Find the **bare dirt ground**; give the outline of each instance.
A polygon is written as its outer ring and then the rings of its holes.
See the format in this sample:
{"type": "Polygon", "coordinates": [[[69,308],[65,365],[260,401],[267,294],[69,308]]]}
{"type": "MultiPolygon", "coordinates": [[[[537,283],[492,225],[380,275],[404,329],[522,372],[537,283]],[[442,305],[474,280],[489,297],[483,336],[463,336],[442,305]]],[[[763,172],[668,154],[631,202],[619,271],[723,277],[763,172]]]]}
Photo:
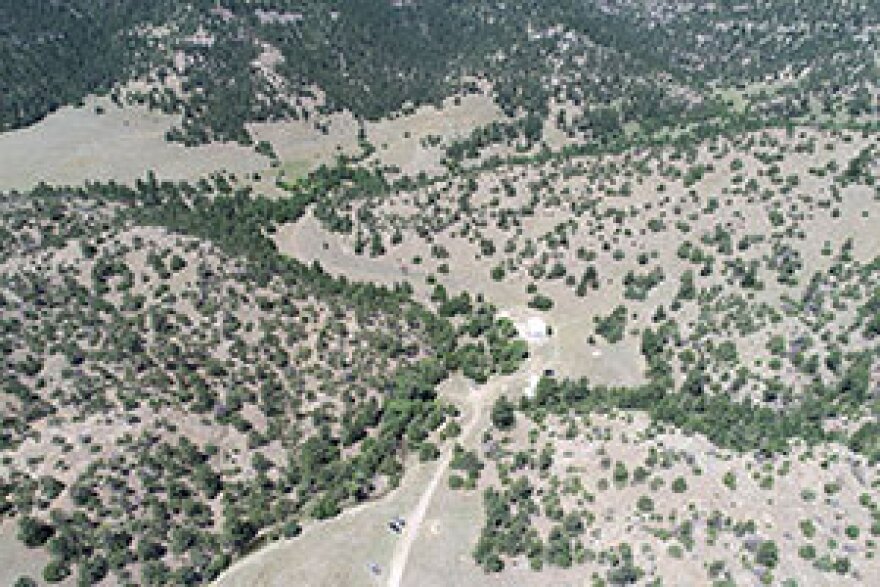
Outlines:
{"type": "MultiPolygon", "coordinates": [[[[0,572],[10,581],[10,585],[20,576],[29,576],[35,579],[42,576],[43,569],[51,558],[42,549],[29,549],[17,538],[18,528],[16,524],[7,520],[0,527],[0,572]],[[14,568],[14,574],[8,571],[14,568]]],[[[76,580],[70,576],[67,580],[56,584],[61,586],[74,585],[76,580]]]]}

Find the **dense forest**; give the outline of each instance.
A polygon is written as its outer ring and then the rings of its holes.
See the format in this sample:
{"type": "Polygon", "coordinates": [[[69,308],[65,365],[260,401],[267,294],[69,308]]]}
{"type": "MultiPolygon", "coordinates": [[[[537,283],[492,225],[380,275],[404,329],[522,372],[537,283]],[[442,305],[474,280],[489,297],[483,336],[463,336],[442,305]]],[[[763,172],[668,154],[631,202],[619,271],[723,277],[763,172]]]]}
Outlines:
{"type": "Polygon", "coordinates": [[[6,97],[0,110],[1,128],[25,127],[64,104],[75,103],[89,93],[112,93],[118,101],[137,101],[184,116],[180,127],[169,133],[169,139],[195,145],[213,140],[251,141],[245,122],[298,118],[345,109],[360,119],[379,119],[416,104],[439,103],[450,95],[477,91],[481,80],[490,83],[497,103],[512,117],[547,115],[550,101],[571,103],[578,113],[563,122],[569,132],[586,135],[618,133],[631,122],[649,129],[668,125],[679,126],[724,114],[730,106],[721,89],[750,90],[748,108],[758,114],[804,115],[817,103],[823,111],[857,114],[875,107],[869,83],[876,78],[877,14],[866,4],[825,1],[796,6],[783,1],[738,3],[612,2],[512,2],[475,5],[444,0],[410,3],[355,1],[338,2],[230,1],[224,3],[108,0],[99,3],[79,1],[62,4],[14,3],[1,8],[0,51],[0,87],[6,97]],[[125,84],[132,79],[147,83],[135,92],[125,84]]]}

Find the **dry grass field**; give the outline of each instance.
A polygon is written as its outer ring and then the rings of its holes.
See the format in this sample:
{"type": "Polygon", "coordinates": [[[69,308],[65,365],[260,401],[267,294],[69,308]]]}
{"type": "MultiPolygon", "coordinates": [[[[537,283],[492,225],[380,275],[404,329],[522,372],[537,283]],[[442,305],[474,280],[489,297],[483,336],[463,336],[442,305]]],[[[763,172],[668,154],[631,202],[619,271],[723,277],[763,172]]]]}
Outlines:
{"type": "MultiPolygon", "coordinates": [[[[39,577],[43,569],[50,559],[48,554],[28,548],[17,538],[18,528],[12,521],[0,524],[0,568],[5,581],[11,584],[17,577],[24,575],[39,577]]],[[[64,586],[75,584],[75,580],[71,579],[57,584],[64,586]]]]}
{"type": "MultiPolygon", "coordinates": [[[[376,148],[376,153],[365,163],[394,167],[402,174],[416,176],[422,171],[430,176],[441,174],[444,170],[441,164],[442,150],[440,144],[432,145],[425,140],[433,136],[443,142],[464,137],[474,128],[502,118],[503,114],[488,95],[477,94],[446,100],[441,108],[426,105],[382,121],[363,123],[364,138],[376,148]]],[[[302,172],[312,169],[323,163],[332,163],[337,155],[356,155],[360,150],[358,137],[360,125],[348,111],[321,117],[318,123],[327,130],[316,130],[315,121],[294,121],[250,124],[248,128],[256,140],[266,140],[272,144],[280,160],[302,172]]]]}
{"type": "MultiPolygon", "coordinates": [[[[88,181],[113,181],[130,184],[152,171],[161,179],[194,181],[214,173],[225,174],[270,196],[281,197],[285,192],[276,187],[276,180],[294,181],[323,164],[331,165],[339,155],[353,156],[360,153],[358,124],[349,113],[338,113],[308,120],[248,124],[254,142],[269,141],[278,159],[277,166],[251,148],[231,143],[216,143],[195,147],[168,142],[164,134],[180,121],[176,117],[135,105],[119,108],[106,98],[89,97],[82,107],[63,107],[36,125],[0,135],[0,190],[27,190],[41,182],[56,185],[80,185],[88,181]]],[[[391,167],[400,173],[414,176],[422,172],[432,175],[443,173],[441,144],[467,135],[473,128],[504,117],[490,98],[484,95],[470,95],[445,101],[442,109],[424,106],[389,119],[363,124],[365,138],[378,149],[365,164],[391,167]],[[436,144],[427,141],[430,136],[441,142],[436,144]]]]}
{"type": "Polygon", "coordinates": [[[268,160],[246,147],[224,144],[215,144],[191,148],[165,141],[165,133],[177,120],[173,117],[139,107],[118,108],[107,99],[89,98],[83,108],[65,107],[34,126],[0,135],[0,189],[26,190],[40,182],[59,185],[80,185],[87,181],[115,181],[129,184],[144,177],[150,169],[163,179],[195,180],[215,172],[223,171],[241,176],[267,169],[268,160]],[[97,107],[103,108],[104,114],[96,114],[97,107]]]}

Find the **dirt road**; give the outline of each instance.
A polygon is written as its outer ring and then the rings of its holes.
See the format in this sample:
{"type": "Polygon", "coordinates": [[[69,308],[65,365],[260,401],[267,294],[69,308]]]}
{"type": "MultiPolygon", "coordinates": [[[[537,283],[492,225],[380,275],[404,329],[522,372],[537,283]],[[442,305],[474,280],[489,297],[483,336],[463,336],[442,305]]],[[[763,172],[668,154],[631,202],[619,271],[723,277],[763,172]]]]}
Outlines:
{"type": "MultiPolygon", "coordinates": [[[[276,542],[233,564],[214,584],[220,586],[272,587],[295,584],[316,587],[343,585],[387,585],[399,587],[411,584],[414,577],[406,579],[408,569],[411,575],[419,548],[432,548],[423,542],[429,514],[443,492],[443,483],[450,469],[455,443],[450,441],[437,461],[418,464],[407,474],[401,486],[382,498],[347,510],[331,521],[308,525],[297,539],[276,542]],[[407,520],[402,535],[394,535],[387,530],[387,520],[400,514],[407,520]],[[377,562],[382,568],[381,576],[369,576],[364,565],[371,561],[377,562]],[[337,562],[331,565],[313,564],[317,559],[337,562]]],[[[456,441],[469,450],[478,447],[478,432],[488,425],[492,404],[501,393],[516,397],[527,386],[529,373],[540,373],[554,355],[552,340],[545,344],[532,345],[530,359],[516,374],[496,377],[486,384],[477,386],[460,377],[448,384],[441,395],[461,408],[462,432],[456,441]]]]}
{"type": "MultiPolygon", "coordinates": [[[[406,566],[412,546],[417,537],[436,490],[439,484],[447,472],[452,459],[454,445],[450,445],[440,461],[433,477],[421,496],[416,506],[409,516],[400,540],[395,548],[394,555],[389,570],[389,587],[400,587],[406,566]]],[[[485,398],[490,396],[485,389],[472,391],[469,398],[471,410],[470,417],[462,429],[461,438],[462,443],[466,443],[470,438],[485,408],[485,398]]]]}

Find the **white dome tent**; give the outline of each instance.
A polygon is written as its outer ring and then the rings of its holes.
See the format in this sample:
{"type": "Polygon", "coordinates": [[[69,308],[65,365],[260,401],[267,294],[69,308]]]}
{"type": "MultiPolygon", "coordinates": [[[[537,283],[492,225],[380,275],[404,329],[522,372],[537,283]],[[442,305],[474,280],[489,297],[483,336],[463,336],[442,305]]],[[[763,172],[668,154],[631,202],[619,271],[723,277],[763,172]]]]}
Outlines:
{"type": "Polygon", "coordinates": [[[526,320],[524,331],[521,333],[525,338],[531,342],[540,342],[545,340],[547,336],[547,326],[543,319],[539,317],[531,317],[526,320]]]}

